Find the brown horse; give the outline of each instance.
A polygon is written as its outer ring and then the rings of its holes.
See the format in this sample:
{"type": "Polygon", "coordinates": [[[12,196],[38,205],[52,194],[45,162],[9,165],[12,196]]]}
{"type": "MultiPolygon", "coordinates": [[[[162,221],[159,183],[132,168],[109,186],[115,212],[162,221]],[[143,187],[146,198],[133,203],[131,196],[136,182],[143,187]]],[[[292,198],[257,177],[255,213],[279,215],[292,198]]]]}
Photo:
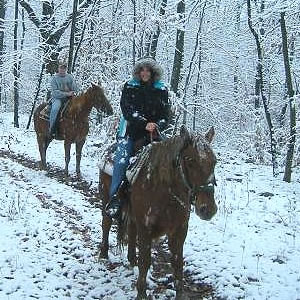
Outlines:
{"type": "MultiPolygon", "coordinates": [[[[174,271],[176,294],[176,299],[181,299],[183,295],[183,245],[187,234],[191,205],[194,204],[196,213],[202,220],[210,220],[218,210],[214,198],[214,188],[216,184],[214,174],[216,159],[210,145],[214,135],[213,126],[204,137],[192,135],[183,127],[178,135],[157,143],[147,146],[135,164],[141,167],[136,171],[127,191],[122,191],[118,194],[127,200],[123,206],[122,213],[124,222],[119,224],[119,229],[125,226],[128,236],[128,260],[133,266],[136,262],[136,236],[138,240],[139,257],[138,262],[139,274],[137,282],[137,299],[146,299],[146,277],[151,261],[151,241],[165,234],[168,238],[168,243],[172,256],[171,263],[174,271]]],[[[102,213],[103,217],[102,224],[103,233],[99,256],[103,258],[108,258],[108,238],[112,220],[106,216],[104,209],[108,200],[108,193],[111,177],[100,169],[100,179],[103,196],[102,213]]]]}
{"type": "MultiPolygon", "coordinates": [[[[57,132],[55,139],[60,140],[64,140],[65,158],[65,173],[68,174],[68,167],[70,159],[70,150],[72,142],[76,144],[76,172],[79,177],[80,175],[80,165],[82,149],[86,139],[89,129],[89,125],[88,118],[92,108],[95,107],[98,111],[102,111],[108,115],[113,115],[113,110],[103,91],[102,87],[92,84],[92,86],[88,88],[86,92],[72,99],[65,111],[62,120],[59,120],[57,127],[57,132]]],[[[46,170],[46,151],[53,137],[49,137],[49,121],[45,118],[41,116],[41,112],[48,103],[42,103],[36,110],[34,114],[34,127],[36,132],[41,160],[41,168],[46,170]]]]}

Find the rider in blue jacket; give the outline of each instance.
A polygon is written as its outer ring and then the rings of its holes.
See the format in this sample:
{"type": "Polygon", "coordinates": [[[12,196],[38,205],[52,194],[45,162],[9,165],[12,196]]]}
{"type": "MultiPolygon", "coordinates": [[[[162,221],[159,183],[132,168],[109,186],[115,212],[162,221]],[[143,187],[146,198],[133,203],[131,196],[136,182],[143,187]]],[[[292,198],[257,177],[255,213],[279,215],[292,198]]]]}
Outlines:
{"type": "Polygon", "coordinates": [[[121,203],[117,195],[118,189],[124,179],[129,162],[130,157],[133,155],[135,142],[143,139],[148,143],[154,139],[158,139],[159,133],[167,127],[169,123],[170,113],[170,106],[168,98],[168,90],[161,80],[162,70],[155,60],[151,58],[145,58],[139,60],[134,67],[132,79],[125,83],[122,93],[120,104],[123,116],[120,123],[118,137],[118,145],[114,160],[114,167],[109,195],[110,201],[106,208],[106,214],[112,218],[118,218],[121,206],[121,203]]]}

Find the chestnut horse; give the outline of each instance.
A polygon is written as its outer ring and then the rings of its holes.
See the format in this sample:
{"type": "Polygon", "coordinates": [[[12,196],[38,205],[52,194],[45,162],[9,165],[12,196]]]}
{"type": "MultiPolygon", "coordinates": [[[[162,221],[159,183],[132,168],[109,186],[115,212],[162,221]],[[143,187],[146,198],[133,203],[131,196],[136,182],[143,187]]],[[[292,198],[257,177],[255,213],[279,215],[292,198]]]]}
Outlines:
{"type": "MultiPolygon", "coordinates": [[[[80,175],[80,165],[82,149],[86,139],[89,129],[89,123],[88,118],[92,108],[95,107],[98,111],[102,111],[108,115],[113,115],[113,110],[103,91],[102,87],[92,84],[92,86],[88,88],[86,92],[72,99],[68,105],[62,119],[57,122],[57,133],[54,138],[58,140],[64,140],[65,158],[65,173],[68,174],[68,167],[70,159],[70,151],[72,142],[76,144],[76,172],[79,177],[80,175]]],[[[46,170],[46,151],[50,143],[53,138],[49,136],[49,121],[41,115],[41,111],[46,107],[47,103],[43,103],[38,106],[34,114],[34,127],[36,132],[39,149],[41,160],[41,168],[46,170]]]]}
{"type": "MultiPolygon", "coordinates": [[[[169,249],[172,255],[171,263],[174,271],[176,299],[182,299],[183,295],[183,245],[187,234],[191,205],[195,204],[195,212],[202,220],[210,220],[218,210],[214,198],[214,186],[216,185],[214,173],[216,158],[210,146],[214,133],[213,127],[203,136],[190,134],[183,126],[179,135],[167,139],[147,146],[138,157],[135,165],[139,166],[125,191],[120,188],[119,197],[126,200],[122,208],[122,221],[119,221],[119,234],[125,227],[128,237],[128,260],[133,266],[136,262],[136,236],[138,241],[139,256],[138,263],[139,274],[137,282],[137,299],[146,299],[146,277],[151,261],[151,246],[152,240],[167,234],[169,249]]],[[[104,170],[100,170],[100,186],[103,194],[102,213],[103,217],[102,222],[102,241],[99,251],[99,257],[108,259],[108,238],[112,221],[105,213],[105,207],[108,200],[108,194],[111,178],[104,170]]],[[[121,234],[120,242],[124,241],[121,234]]]]}

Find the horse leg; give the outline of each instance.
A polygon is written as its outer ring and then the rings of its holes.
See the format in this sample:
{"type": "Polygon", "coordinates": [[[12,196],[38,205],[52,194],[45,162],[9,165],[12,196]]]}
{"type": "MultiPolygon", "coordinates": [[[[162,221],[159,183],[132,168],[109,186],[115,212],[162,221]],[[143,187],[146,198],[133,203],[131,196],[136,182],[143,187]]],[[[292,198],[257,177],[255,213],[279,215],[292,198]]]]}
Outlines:
{"type": "Polygon", "coordinates": [[[138,229],[138,242],[139,252],[138,265],[139,273],[137,283],[137,300],[144,299],[146,299],[147,296],[146,291],[146,278],[151,262],[151,238],[147,232],[147,228],[145,228],[140,224],[141,225],[137,227],[138,229]]]}
{"type": "Polygon", "coordinates": [[[38,142],[40,155],[41,159],[41,164],[40,162],[41,169],[45,170],[47,166],[46,161],[46,151],[50,143],[50,142],[47,138],[43,138],[43,136],[40,136],[37,138],[38,142]]]}
{"type": "Polygon", "coordinates": [[[99,251],[99,258],[109,259],[108,258],[109,240],[109,234],[112,223],[112,222],[111,218],[108,217],[105,212],[105,207],[103,207],[102,212],[102,240],[99,251]]]}
{"type": "Polygon", "coordinates": [[[136,251],[136,224],[130,218],[128,226],[128,252],[127,256],[128,260],[129,261],[131,266],[135,266],[137,264],[136,251]]]}
{"type": "Polygon", "coordinates": [[[82,150],[83,146],[85,142],[85,140],[81,140],[83,141],[76,142],[76,172],[78,177],[80,177],[80,165],[82,150]]]}
{"type": "Polygon", "coordinates": [[[71,143],[70,143],[66,141],[64,142],[65,156],[65,174],[68,175],[68,168],[70,160],[70,155],[71,143]]]}
{"type": "Polygon", "coordinates": [[[99,191],[101,195],[102,193],[102,241],[100,245],[99,254],[99,259],[102,258],[108,259],[109,239],[109,234],[112,223],[112,220],[106,215],[105,210],[106,204],[108,203],[109,199],[109,193],[110,179],[106,176],[100,176],[99,179],[99,191]]]}
{"type": "Polygon", "coordinates": [[[168,235],[168,241],[169,249],[172,255],[171,258],[171,264],[173,268],[174,272],[175,287],[176,293],[176,300],[179,300],[184,299],[183,290],[183,245],[186,237],[188,224],[185,224],[185,226],[180,228],[174,233],[172,235],[168,235]]]}

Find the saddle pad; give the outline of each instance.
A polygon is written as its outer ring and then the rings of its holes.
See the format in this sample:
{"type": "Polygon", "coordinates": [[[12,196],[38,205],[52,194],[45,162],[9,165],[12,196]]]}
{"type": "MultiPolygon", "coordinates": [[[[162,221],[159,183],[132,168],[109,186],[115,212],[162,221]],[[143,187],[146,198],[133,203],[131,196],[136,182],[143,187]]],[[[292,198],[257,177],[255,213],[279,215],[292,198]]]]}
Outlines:
{"type": "MultiPolygon", "coordinates": [[[[129,165],[126,172],[126,177],[129,183],[132,184],[135,180],[141,168],[147,160],[148,160],[150,151],[151,145],[147,145],[147,146],[140,150],[136,155],[136,156],[131,157],[130,160],[129,165]]],[[[99,169],[106,174],[110,176],[112,176],[113,172],[113,156],[114,152],[109,152],[113,147],[116,148],[116,144],[110,146],[104,154],[101,159],[99,163],[99,169]]]]}
{"type": "MultiPolygon", "coordinates": [[[[40,118],[47,120],[49,120],[50,114],[50,105],[48,102],[45,107],[40,111],[40,118]]],[[[68,101],[63,102],[62,106],[60,110],[59,117],[62,118],[63,118],[63,115],[68,105],[71,100],[71,99],[66,100],[68,101]]]]}
{"type": "Polygon", "coordinates": [[[50,109],[50,105],[48,103],[40,112],[40,118],[47,120],[49,120],[50,109]]]}

